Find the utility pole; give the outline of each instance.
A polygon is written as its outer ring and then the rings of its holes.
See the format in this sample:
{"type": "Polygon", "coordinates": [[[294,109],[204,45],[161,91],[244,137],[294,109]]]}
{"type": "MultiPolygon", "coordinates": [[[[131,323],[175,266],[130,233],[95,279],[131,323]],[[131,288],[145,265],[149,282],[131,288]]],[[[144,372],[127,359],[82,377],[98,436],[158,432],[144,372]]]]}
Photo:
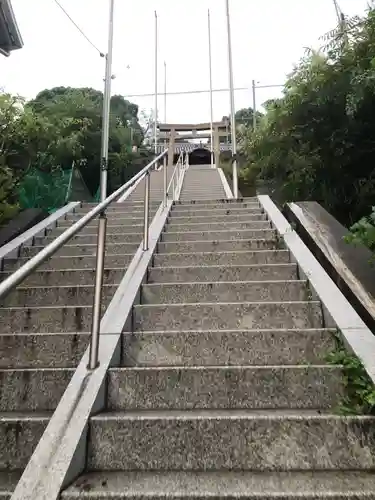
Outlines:
{"type": "Polygon", "coordinates": [[[214,167],[214,161],[213,128],[213,108],[212,75],[212,57],[211,34],[211,27],[210,10],[208,10],[208,37],[209,59],[209,73],[210,95],[210,123],[211,145],[211,167],[214,167]]]}
{"type": "Polygon", "coordinates": [[[154,151],[157,156],[157,150],[158,140],[157,134],[158,112],[158,20],[157,13],[155,10],[155,90],[154,121],[154,151]]]}
{"type": "Polygon", "coordinates": [[[164,123],[168,122],[167,121],[167,65],[165,60],[164,62],[164,123]]]}
{"type": "Polygon", "coordinates": [[[235,109],[234,92],[233,71],[232,56],[231,33],[230,13],[229,4],[229,0],[226,0],[227,31],[228,43],[228,64],[229,76],[230,98],[231,122],[231,134],[233,165],[233,194],[235,199],[238,199],[238,183],[237,162],[236,157],[237,151],[236,130],[235,109]]]}
{"type": "Polygon", "coordinates": [[[106,65],[105,66],[105,80],[103,102],[103,114],[101,148],[101,165],[100,188],[100,198],[102,202],[107,198],[107,184],[108,162],[109,132],[110,105],[111,95],[112,68],[113,48],[114,13],[114,0],[110,0],[109,30],[108,33],[108,50],[105,56],[106,65]]]}
{"type": "Polygon", "coordinates": [[[256,85],[255,80],[252,80],[252,85],[253,103],[253,131],[255,131],[257,127],[256,112],[256,85]]]}
{"type": "MultiPolygon", "coordinates": [[[[88,369],[93,370],[97,368],[98,364],[101,312],[104,266],[107,221],[105,212],[102,212],[99,217],[98,226],[96,257],[95,290],[93,300],[91,334],[91,339],[89,353],[88,369]]],[[[103,101],[103,119],[102,130],[101,153],[100,192],[100,199],[102,203],[106,199],[107,195],[108,161],[109,131],[110,106],[111,94],[112,67],[113,47],[114,15],[114,0],[110,0],[109,26],[108,33],[108,50],[106,55],[105,78],[105,83],[103,101]]]]}

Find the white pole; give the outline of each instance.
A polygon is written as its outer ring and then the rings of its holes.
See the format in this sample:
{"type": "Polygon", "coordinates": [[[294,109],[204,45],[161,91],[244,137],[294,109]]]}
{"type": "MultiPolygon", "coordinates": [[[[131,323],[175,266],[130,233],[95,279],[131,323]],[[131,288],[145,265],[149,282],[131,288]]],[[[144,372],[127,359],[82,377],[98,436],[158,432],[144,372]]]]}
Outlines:
{"type": "Polygon", "coordinates": [[[229,4],[229,0],[226,0],[227,29],[228,43],[228,62],[229,76],[230,98],[231,120],[232,156],[234,156],[233,163],[233,194],[235,199],[239,198],[238,197],[238,184],[237,163],[236,156],[237,152],[236,129],[235,110],[234,93],[233,70],[232,57],[231,34],[230,15],[229,4]]]}
{"type": "Polygon", "coordinates": [[[252,80],[252,84],[253,102],[253,131],[255,131],[257,126],[256,113],[256,87],[255,80],[252,80]]]}
{"type": "Polygon", "coordinates": [[[167,65],[165,60],[164,62],[164,123],[168,122],[167,121],[167,65]]]}
{"type": "Polygon", "coordinates": [[[154,116],[155,114],[154,121],[154,145],[155,155],[157,155],[157,151],[158,141],[157,134],[158,112],[158,22],[157,13],[155,10],[155,103],[154,116]]]}
{"type": "Polygon", "coordinates": [[[105,81],[103,101],[103,120],[101,146],[101,164],[100,187],[100,200],[104,201],[107,196],[108,158],[109,136],[110,101],[111,97],[112,62],[113,52],[113,42],[114,20],[114,0],[110,0],[109,28],[108,35],[108,50],[105,57],[106,61],[105,70],[105,81]]]}
{"type": "MultiPolygon", "coordinates": [[[[212,89],[213,91],[212,80],[212,57],[211,34],[211,28],[210,11],[208,8],[208,34],[209,56],[209,70],[210,92],[210,116],[211,148],[211,167],[213,168],[215,163],[214,159],[213,128],[213,94],[212,89]]],[[[218,157],[216,161],[218,164],[218,157]]]]}
{"type": "Polygon", "coordinates": [[[342,21],[340,9],[338,5],[337,0],[333,0],[334,5],[338,21],[339,26],[341,26],[342,21]]]}

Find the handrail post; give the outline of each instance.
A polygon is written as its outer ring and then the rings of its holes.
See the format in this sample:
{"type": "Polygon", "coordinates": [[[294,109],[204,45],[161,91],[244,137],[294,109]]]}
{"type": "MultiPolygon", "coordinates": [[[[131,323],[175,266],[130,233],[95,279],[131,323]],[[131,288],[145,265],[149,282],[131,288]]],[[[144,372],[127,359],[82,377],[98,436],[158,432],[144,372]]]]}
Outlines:
{"type": "Polygon", "coordinates": [[[148,171],[145,176],[145,182],[144,205],[144,229],[143,246],[143,250],[146,251],[149,249],[149,209],[150,187],[150,172],[148,171]]]}
{"type": "Polygon", "coordinates": [[[102,293],[104,268],[106,233],[107,219],[104,211],[100,215],[98,222],[98,233],[96,259],[96,268],[95,283],[93,307],[92,320],[91,337],[88,368],[92,370],[96,369],[99,364],[98,357],[99,350],[100,330],[101,313],[102,293]]]}
{"type": "Polygon", "coordinates": [[[165,154],[163,162],[163,204],[165,209],[167,206],[168,193],[167,192],[167,164],[168,164],[167,160],[167,156],[165,154]]]}

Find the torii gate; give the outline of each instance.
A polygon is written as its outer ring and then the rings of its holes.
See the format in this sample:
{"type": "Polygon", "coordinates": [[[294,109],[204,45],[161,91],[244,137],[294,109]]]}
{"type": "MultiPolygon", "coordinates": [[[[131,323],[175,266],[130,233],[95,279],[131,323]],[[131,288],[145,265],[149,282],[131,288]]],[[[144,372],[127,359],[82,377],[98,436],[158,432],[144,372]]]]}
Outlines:
{"type": "MultiPolygon", "coordinates": [[[[211,123],[201,123],[199,124],[159,124],[158,128],[160,132],[159,138],[160,142],[168,141],[168,166],[172,166],[173,162],[174,154],[184,151],[190,152],[198,148],[203,148],[211,150],[211,144],[205,144],[185,143],[178,142],[179,140],[198,139],[211,139],[211,123]]],[[[218,164],[221,150],[231,150],[231,144],[220,144],[220,137],[224,137],[228,138],[229,133],[227,122],[213,122],[213,149],[215,164],[218,164]]],[[[161,143],[158,147],[161,151],[164,147],[161,143]]]]}

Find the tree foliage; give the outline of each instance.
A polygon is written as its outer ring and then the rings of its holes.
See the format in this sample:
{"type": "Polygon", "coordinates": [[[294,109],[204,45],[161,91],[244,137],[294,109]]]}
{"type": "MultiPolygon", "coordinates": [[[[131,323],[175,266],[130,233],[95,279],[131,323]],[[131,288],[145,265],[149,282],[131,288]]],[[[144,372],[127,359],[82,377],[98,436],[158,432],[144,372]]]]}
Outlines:
{"type": "MultiPolygon", "coordinates": [[[[53,174],[53,185],[60,178],[64,177],[63,172],[72,167],[73,162],[78,166],[91,193],[95,194],[99,184],[101,156],[101,139],[103,94],[95,89],[87,88],[58,87],[41,91],[33,100],[26,102],[21,97],[8,94],[0,94],[0,221],[12,216],[17,206],[17,194],[19,185],[37,171],[53,174]]],[[[132,153],[132,146],[139,146],[143,143],[144,133],[138,119],[138,106],[126,100],[122,96],[116,95],[111,98],[109,145],[109,189],[114,190],[131,176],[129,166],[134,161],[139,166],[139,154],[132,153]]],[[[50,197],[50,193],[43,194],[42,187],[38,185],[38,194],[33,198],[41,202],[50,197]]]]}
{"type": "Polygon", "coordinates": [[[249,181],[255,177],[276,183],[286,200],[314,200],[320,202],[343,223],[351,224],[369,212],[375,201],[375,9],[370,9],[364,19],[355,18],[355,22],[347,23],[348,29],[344,36],[341,29],[327,36],[325,51],[308,51],[294,69],[285,85],[282,98],[265,102],[266,112],[255,133],[251,130],[247,131],[243,147],[248,162],[244,174],[249,181]]]}

